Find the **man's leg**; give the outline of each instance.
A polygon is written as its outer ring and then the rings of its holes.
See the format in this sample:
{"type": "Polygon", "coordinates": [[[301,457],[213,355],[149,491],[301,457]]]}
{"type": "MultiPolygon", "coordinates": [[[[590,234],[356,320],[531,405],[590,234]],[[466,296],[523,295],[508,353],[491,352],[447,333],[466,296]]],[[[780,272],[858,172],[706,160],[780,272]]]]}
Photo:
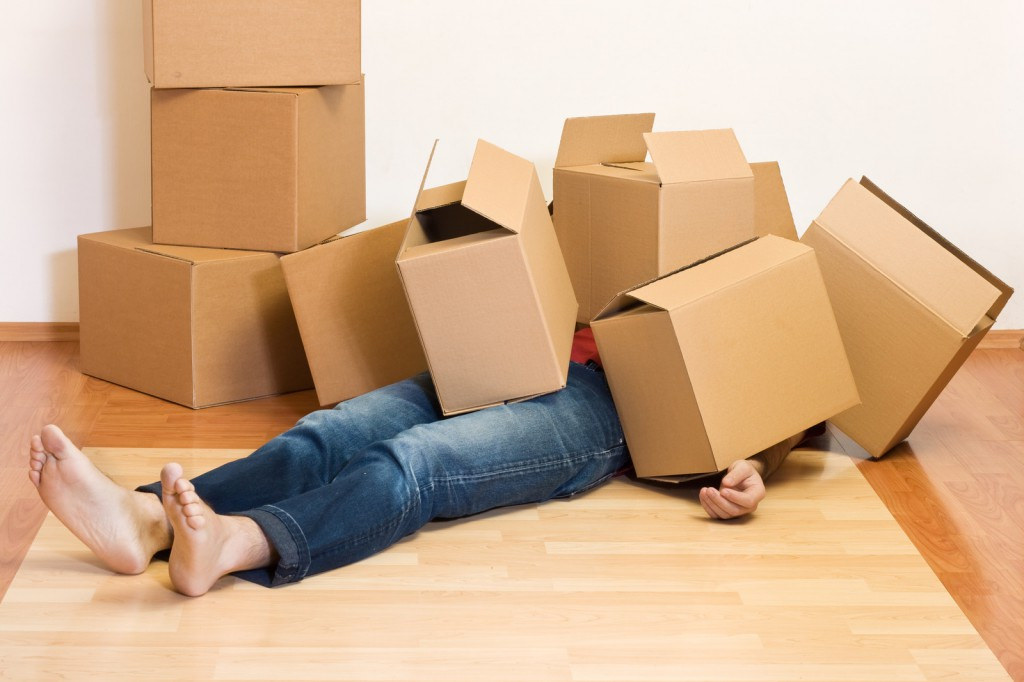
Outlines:
{"type": "MultiPolygon", "coordinates": [[[[266,585],[282,584],[357,561],[380,551],[433,519],[465,516],[496,507],[534,502],[580,493],[630,466],[619,423],[603,374],[573,364],[566,389],[525,402],[500,406],[412,427],[391,438],[372,443],[350,458],[330,482],[298,495],[240,513],[259,525],[280,558],[261,570],[241,572],[239,576],[266,585]]],[[[196,581],[212,583],[218,576],[196,581]]]]}
{"type": "MultiPolygon", "coordinates": [[[[199,497],[217,513],[226,514],[247,510],[301,494],[327,484],[337,476],[354,454],[374,442],[390,438],[413,426],[441,419],[442,415],[428,374],[424,374],[393,384],[341,403],[332,409],[318,410],[300,419],[295,426],[271,440],[248,456],[220,466],[191,480],[199,497]]],[[[160,498],[162,484],[158,481],[139,488],[160,498]]]]}

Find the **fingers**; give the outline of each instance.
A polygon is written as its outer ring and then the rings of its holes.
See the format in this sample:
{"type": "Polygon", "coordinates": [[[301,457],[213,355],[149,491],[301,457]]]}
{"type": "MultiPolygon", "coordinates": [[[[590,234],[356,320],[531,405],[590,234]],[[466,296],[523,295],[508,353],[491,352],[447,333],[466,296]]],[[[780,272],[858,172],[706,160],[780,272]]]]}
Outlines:
{"type": "Polygon", "coordinates": [[[731,519],[748,513],[753,510],[743,507],[725,498],[719,490],[710,487],[701,489],[699,497],[701,504],[705,511],[711,518],[722,519],[731,519]]]}

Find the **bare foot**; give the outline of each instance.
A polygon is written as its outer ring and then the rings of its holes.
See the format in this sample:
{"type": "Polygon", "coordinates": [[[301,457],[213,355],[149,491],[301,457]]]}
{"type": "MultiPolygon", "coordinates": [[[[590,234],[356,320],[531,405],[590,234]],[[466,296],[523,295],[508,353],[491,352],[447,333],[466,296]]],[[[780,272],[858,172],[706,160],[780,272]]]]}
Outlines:
{"type": "Polygon", "coordinates": [[[30,440],[29,476],[44,503],[58,519],[113,571],[128,574],[138,574],[145,570],[155,553],[171,545],[171,531],[158,499],[152,494],[129,490],[116,484],[97,469],[56,425],[47,425],[30,440]]]}
{"type": "Polygon", "coordinates": [[[199,596],[206,593],[218,579],[231,572],[269,566],[277,557],[259,526],[250,517],[218,515],[200,499],[190,481],[184,477],[182,467],[176,463],[168,463],[161,471],[164,510],[173,528],[174,540],[169,561],[169,576],[175,589],[188,596],[199,596]]]}

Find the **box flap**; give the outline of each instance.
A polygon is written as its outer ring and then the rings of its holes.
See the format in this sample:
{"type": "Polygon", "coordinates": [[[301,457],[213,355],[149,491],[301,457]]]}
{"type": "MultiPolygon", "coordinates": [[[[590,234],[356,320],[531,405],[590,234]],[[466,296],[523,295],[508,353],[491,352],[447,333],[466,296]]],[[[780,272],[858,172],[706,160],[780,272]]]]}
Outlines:
{"type": "Polygon", "coordinates": [[[799,240],[797,234],[789,202],[778,162],[756,162],[749,164],[754,176],[755,210],[755,233],[759,236],[773,234],[795,241],[799,240]]]}
{"type": "Polygon", "coordinates": [[[899,213],[864,186],[852,180],[848,180],[821,213],[815,222],[896,284],[910,296],[966,337],[1004,294],[984,277],[965,264],[956,253],[950,251],[929,234],[915,227],[899,213]]]}
{"type": "Polygon", "coordinates": [[[714,130],[643,133],[644,140],[663,183],[673,183],[742,178],[752,178],[753,174],[731,128],[714,130]]]}
{"type": "Polygon", "coordinates": [[[415,198],[413,209],[409,217],[405,236],[399,250],[399,256],[411,246],[417,244],[425,243],[426,238],[416,216],[416,212],[420,206],[424,191],[425,184],[439,139],[435,139],[433,143],[423,175],[415,198]]]}
{"type": "Polygon", "coordinates": [[[554,166],[556,168],[607,163],[616,163],[645,160],[647,151],[642,135],[652,130],[655,113],[633,114],[567,118],[564,124],[558,152],[554,166]]]}
{"type": "Polygon", "coordinates": [[[480,139],[476,147],[462,199],[463,205],[499,225],[517,233],[522,229],[532,182],[537,174],[533,163],[480,139]]]}
{"type": "Polygon", "coordinates": [[[436,208],[461,202],[465,189],[466,181],[461,181],[437,187],[423,189],[418,196],[414,211],[421,211],[436,208]]]}
{"type": "Polygon", "coordinates": [[[666,310],[681,307],[706,296],[713,294],[794,258],[812,252],[811,247],[773,235],[769,235],[747,243],[743,248],[736,248],[698,263],[699,267],[691,266],[664,276],[629,293],[636,299],[666,310]]]}
{"type": "Polygon", "coordinates": [[[990,308],[987,315],[994,321],[1002,310],[1014,292],[1012,288],[955,246],[944,237],[882,190],[866,177],[862,177],[859,183],[877,197],[959,259],[1000,291],[1000,295],[996,301],[990,308]]]}

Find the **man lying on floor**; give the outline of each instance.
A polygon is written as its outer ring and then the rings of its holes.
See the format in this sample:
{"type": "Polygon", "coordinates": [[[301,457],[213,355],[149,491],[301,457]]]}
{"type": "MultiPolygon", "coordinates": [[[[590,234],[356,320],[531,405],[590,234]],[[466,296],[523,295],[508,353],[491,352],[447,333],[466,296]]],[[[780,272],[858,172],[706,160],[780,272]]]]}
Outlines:
{"type": "MultiPolygon", "coordinates": [[[[158,552],[169,549],[169,575],[174,588],[188,596],[201,596],[227,573],[267,586],[286,584],[361,560],[386,548],[435,519],[463,517],[495,508],[574,496],[630,469],[630,460],[608,386],[594,354],[576,344],[565,389],[533,399],[443,418],[429,375],[423,374],[311,414],[248,456],[188,480],[177,462],[164,465],[159,481],[131,491],[112,482],[53,424],[31,438],[29,476],[47,507],[114,572],[140,574],[158,552]]],[[[717,487],[703,487],[698,496],[709,517],[727,520],[753,512],[766,495],[763,482],[804,437],[801,433],[748,459],[732,463],[717,487]]]]}

